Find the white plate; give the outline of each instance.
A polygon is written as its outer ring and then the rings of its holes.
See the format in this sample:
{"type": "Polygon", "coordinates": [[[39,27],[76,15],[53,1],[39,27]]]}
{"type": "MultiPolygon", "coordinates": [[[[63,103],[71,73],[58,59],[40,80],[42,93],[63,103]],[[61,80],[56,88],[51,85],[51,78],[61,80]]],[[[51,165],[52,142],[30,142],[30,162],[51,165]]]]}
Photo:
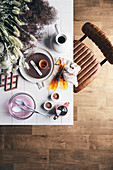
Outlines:
{"type": "Polygon", "coordinates": [[[47,51],[43,49],[39,48],[34,48],[33,54],[34,53],[41,53],[47,55],[51,62],[51,69],[48,75],[45,77],[41,79],[37,79],[30,76],[27,71],[26,68],[23,67],[21,59],[19,62],[19,67],[20,65],[19,69],[22,76],[27,80],[33,83],[36,83],[41,82],[49,78],[53,71],[54,67],[54,61],[52,55],[47,51]]]}

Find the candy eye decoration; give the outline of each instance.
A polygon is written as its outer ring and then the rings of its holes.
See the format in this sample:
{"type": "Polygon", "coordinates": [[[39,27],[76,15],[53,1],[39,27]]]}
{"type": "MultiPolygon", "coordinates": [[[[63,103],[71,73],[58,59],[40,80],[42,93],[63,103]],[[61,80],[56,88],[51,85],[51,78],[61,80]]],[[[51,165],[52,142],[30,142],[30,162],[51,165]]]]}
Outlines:
{"type": "Polygon", "coordinates": [[[66,103],[58,105],[54,108],[56,108],[56,113],[53,119],[55,120],[58,119],[59,116],[65,116],[68,112],[68,108],[70,103],[68,102],[66,102],[66,103]]]}
{"type": "Polygon", "coordinates": [[[59,114],[63,116],[68,113],[66,112],[68,111],[66,106],[59,106],[57,109],[57,113],[61,113],[59,114]]]}

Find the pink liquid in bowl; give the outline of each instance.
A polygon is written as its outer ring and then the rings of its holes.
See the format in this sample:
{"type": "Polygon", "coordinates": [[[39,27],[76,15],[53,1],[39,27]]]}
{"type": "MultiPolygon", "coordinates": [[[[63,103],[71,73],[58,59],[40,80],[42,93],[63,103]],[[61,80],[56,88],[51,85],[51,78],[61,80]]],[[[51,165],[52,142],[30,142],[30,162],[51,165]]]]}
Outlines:
{"type": "Polygon", "coordinates": [[[9,110],[9,111],[11,115],[12,116],[18,119],[26,119],[30,117],[33,113],[32,111],[30,112],[22,110],[23,111],[17,112],[15,112],[11,109],[15,106],[19,106],[25,109],[29,110],[30,109],[25,106],[21,106],[16,103],[16,100],[19,99],[23,100],[26,105],[34,109],[36,108],[36,105],[34,100],[29,94],[23,93],[18,93],[14,95],[10,98],[8,106],[9,110]]]}

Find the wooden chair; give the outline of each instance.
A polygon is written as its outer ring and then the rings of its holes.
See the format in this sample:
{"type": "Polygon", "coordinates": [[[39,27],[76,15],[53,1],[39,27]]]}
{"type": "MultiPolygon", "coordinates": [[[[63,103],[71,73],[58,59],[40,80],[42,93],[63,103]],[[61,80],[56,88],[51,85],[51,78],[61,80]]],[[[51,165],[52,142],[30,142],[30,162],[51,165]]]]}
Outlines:
{"type": "Polygon", "coordinates": [[[80,39],[78,40],[74,40],[74,52],[73,56],[74,58],[74,62],[81,66],[81,70],[78,74],[77,76],[78,82],[78,87],[75,87],[74,85],[74,92],[76,93],[83,89],[84,88],[96,78],[99,72],[102,65],[107,61],[111,64],[113,64],[113,46],[109,39],[107,38],[106,34],[95,25],[91,23],[88,22],[83,25],[82,30],[85,35],[80,39]],[[82,42],[86,37],[87,37],[93,41],[98,47],[101,51],[105,57],[105,58],[103,61],[99,62],[98,59],[94,53],[82,42]]]}

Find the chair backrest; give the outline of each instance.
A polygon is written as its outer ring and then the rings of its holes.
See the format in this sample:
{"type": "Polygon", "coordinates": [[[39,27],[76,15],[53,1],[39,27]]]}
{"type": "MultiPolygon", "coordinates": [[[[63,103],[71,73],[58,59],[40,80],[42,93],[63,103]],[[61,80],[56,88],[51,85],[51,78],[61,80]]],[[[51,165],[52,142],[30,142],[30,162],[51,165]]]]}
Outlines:
{"type": "Polygon", "coordinates": [[[88,22],[84,24],[82,28],[82,30],[86,37],[87,35],[99,48],[103,54],[110,64],[113,64],[113,46],[111,42],[103,31],[95,25],[91,23],[88,22]]]}

